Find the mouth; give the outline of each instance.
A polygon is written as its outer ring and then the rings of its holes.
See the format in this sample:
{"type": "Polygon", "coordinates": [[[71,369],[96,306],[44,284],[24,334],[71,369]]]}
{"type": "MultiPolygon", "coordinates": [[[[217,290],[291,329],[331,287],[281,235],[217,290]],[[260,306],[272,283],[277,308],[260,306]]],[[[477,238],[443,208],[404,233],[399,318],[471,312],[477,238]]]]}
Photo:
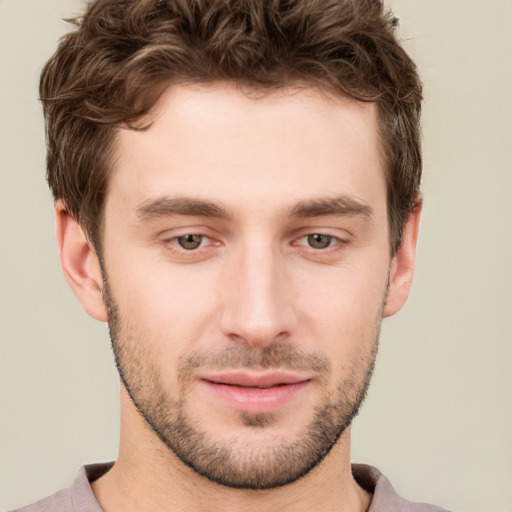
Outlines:
{"type": "Polygon", "coordinates": [[[280,372],[266,372],[262,373],[244,372],[228,372],[228,373],[205,375],[200,376],[199,381],[214,397],[235,410],[256,414],[272,412],[296,400],[310,385],[313,380],[309,376],[280,372]]]}

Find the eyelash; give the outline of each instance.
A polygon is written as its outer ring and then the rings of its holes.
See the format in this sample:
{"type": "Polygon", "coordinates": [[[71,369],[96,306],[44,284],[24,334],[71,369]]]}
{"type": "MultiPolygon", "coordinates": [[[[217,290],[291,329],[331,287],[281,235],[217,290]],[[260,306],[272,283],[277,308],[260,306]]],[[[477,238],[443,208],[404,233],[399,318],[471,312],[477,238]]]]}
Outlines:
{"type": "Polygon", "coordinates": [[[164,240],[164,245],[169,248],[173,251],[182,254],[190,254],[197,253],[203,249],[204,249],[203,243],[207,240],[211,240],[211,237],[203,233],[197,232],[191,232],[164,240]],[[188,237],[201,237],[201,239],[199,247],[194,249],[187,249],[179,244],[179,240],[187,238],[188,237]]]}
{"type": "Polygon", "coordinates": [[[317,233],[309,233],[304,235],[298,239],[299,241],[305,239],[307,240],[307,247],[316,251],[323,252],[334,249],[338,246],[346,244],[347,242],[333,235],[319,232],[317,233]],[[312,237],[324,237],[328,239],[328,245],[325,247],[312,247],[311,243],[313,242],[312,237]]]}
{"type": "MultiPolygon", "coordinates": [[[[348,243],[348,241],[327,233],[317,232],[313,232],[305,234],[294,240],[293,246],[303,247],[317,254],[326,254],[334,253],[343,249],[348,243]],[[322,248],[318,247],[313,247],[310,245],[312,241],[310,237],[326,237],[328,240],[328,245],[322,248]],[[298,243],[303,240],[307,240],[305,244],[298,243]]],[[[204,242],[213,239],[204,233],[198,232],[191,232],[164,240],[164,244],[173,251],[183,255],[190,255],[199,253],[203,250],[207,250],[207,246],[203,246],[204,242]],[[180,239],[184,239],[188,237],[201,237],[198,248],[191,248],[187,249],[180,244],[180,239]]],[[[212,245],[221,245],[218,241],[212,245]]]]}

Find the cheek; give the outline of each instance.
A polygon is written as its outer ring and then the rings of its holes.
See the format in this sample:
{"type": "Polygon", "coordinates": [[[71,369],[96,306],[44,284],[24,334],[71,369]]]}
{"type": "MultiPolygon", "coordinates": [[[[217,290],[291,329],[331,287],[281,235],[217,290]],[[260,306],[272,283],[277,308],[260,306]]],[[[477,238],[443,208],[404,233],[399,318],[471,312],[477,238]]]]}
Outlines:
{"type": "Polygon", "coordinates": [[[364,266],[347,266],[342,269],[334,269],[320,279],[317,275],[315,282],[315,289],[307,291],[303,290],[297,294],[301,303],[300,312],[302,326],[310,333],[310,337],[317,347],[310,347],[319,349],[341,361],[351,358],[360,349],[364,352],[366,347],[373,347],[382,316],[382,310],[387,288],[387,267],[377,264],[364,266]]]}
{"type": "Polygon", "coordinates": [[[213,278],[208,272],[201,272],[191,267],[173,268],[169,265],[151,264],[142,265],[134,262],[120,261],[108,275],[113,294],[122,315],[130,327],[131,333],[135,339],[143,340],[147,346],[151,346],[166,360],[178,358],[190,351],[207,330],[211,330],[215,315],[215,305],[216,299],[213,278]]]}

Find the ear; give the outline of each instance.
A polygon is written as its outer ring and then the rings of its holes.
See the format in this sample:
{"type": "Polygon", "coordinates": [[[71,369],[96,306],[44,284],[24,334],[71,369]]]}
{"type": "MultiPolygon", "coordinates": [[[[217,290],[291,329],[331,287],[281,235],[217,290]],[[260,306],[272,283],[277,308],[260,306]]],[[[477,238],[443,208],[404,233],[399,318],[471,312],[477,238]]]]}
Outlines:
{"type": "Polygon", "coordinates": [[[417,206],[409,216],[403,230],[401,243],[391,263],[389,281],[389,287],[383,313],[384,318],[394,315],[403,307],[407,300],[413,279],[415,256],[419,224],[421,213],[422,204],[420,200],[417,206]]]}
{"type": "Polygon", "coordinates": [[[100,321],[107,321],[106,309],[103,301],[102,292],[103,283],[99,261],[95,250],[88,240],[79,224],[66,210],[62,202],[57,202],[55,209],[55,226],[57,245],[61,263],[65,278],[84,309],[90,316],[100,321]]]}

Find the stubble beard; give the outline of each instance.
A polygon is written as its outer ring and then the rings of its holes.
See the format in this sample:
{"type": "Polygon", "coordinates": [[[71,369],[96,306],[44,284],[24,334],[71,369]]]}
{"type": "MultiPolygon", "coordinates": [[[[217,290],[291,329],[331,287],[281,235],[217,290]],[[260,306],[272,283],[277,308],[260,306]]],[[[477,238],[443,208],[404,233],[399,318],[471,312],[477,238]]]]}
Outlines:
{"type": "MultiPolygon", "coordinates": [[[[312,370],[322,378],[327,378],[331,371],[329,361],[323,356],[305,354],[291,344],[273,343],[258,351],[237,345],[216,354],[192,354],[178,368],[179,398],[172,397],[161,385],[155,356],[148,347],[132,336],[130,327],[123,317],[109,290],[107,280],[104,279],[103,295],[108,314],[109,329],[116,365],[122,382],[135,407],[161,442],[187,466],[210,481],[231,488],[258,490],[274,488],[292,483],[304,476],[321,463],[356,416],[366,396],[375,364],[382,314],[379,312],[371,342],[366,353],[354,361],[333,392],[326,392],[321,404],[316,407],[312,420],[293,441],[269,439],[267,445],[256,443],[253,447],[247,441],[247,435],[224,442],[212,439],[194,423],[187,413],[187,390],[191,381],[189,377],[196,368],[208,366],[219,368],[282,368],[312,370]]],[[[274,414],[252,414],[240,412],[239,417],[244,428],[259,433],[274,422],[274,414]]]]}

